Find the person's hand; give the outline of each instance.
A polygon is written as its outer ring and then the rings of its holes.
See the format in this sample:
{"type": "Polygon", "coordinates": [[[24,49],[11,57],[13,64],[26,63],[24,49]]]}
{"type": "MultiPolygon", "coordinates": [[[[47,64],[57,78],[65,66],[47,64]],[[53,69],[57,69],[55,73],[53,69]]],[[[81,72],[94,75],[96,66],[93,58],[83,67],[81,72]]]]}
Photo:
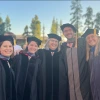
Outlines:
{"type": "Polygon", "coordinates": [[[20,54],[18,53],[22,50],[18,50],[14,51],[14,56],[20,54]]]}

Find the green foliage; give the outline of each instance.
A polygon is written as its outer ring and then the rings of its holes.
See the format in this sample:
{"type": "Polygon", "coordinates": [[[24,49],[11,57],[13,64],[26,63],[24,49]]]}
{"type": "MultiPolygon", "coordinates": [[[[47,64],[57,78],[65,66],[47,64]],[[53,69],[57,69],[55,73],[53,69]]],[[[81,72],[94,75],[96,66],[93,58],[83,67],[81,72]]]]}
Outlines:
{"type": "Polygon", "coordinates": [[[5,23],[1,23],[3,24],[0,24],[0,35],[1,35],[5,33],[5,23]]]}
{"type": "Polygon", "coordinates": [[[24,31],[23,35],[27,37],[28,35],[29,37],[28,25],[26,25],[24,29],[24,31]]]}
{"type": "Polygon", "coordinates": [[[99,11],[96,15],[96,17],[94,21],[95,23],[95,29],[96,27],[99,31],[100,29],[100,13],[99,11]]]}
{"type": "Polygon", "coordinates": [[[3,22],[2,18],[0,16],[0,24],[4,23],[3,22]]]}
{"type": "Polygon", "coordinates": [[[28,25],[26,25],[24,29],[24,32],[28,32],[28,25]]]}
{"type": "Polygon", "coordinates": [[[7,16],[5,22],[5,31],[8,32],[12,29],[11,28],[10,20],[9,16],[7,16]]]}
{"type": "Polygon", "coordinates": [[[85,21],[84,26],[85,24],[85,29],[88,28],[93,28],[93,9],[90,7],[88,7],[85,14],[83,16],[85,19],[85,21]]]}
{"type": "Polygon", "coordinates": [[[44,40],[45,30],[45,26],[43,24],[43,32],[42,30],[43,38],[43,44],[45,41],[44,40]]]}
{"type": "Polygon", "coordinates": [[[37,15],[36,14],[34,18],[32,18],[32,19],[30,28],[32,32],[33,36],[35,36],[40,37],[41,33],[41,22],[39,20],[37,15]]]}
{"type": "Polygon", "coordinates": [[[62,20],[60,20],[59,29],[60,37],[62,33],[62,31],[60,27],[62,24],[62,20]]]}
{"type": "Polygon", "coordinates": [[[55,25],[56,21],[55,23],[55,18],[53,18],[52,23],[51,29],[51,33],[56,33],[56,29],[55,25]]]}
{"type": "Polygon", "coordinates": [[[82,13],[82,7],[80,3],[80,0],[72,0],[72,3],[71,8],[72,12],[69,14],[73,17],[70,19],[71,23],[72,24],[73,24],[77,30],[82,27],[82,21],[81,23],[82,13]]]}
{"type": "Polygon", "coordinates": [[[55,21],[55,18],[53,18],[52,23],[51,29],[51,33],[53,33],[58,34],[58,30],[59,26],[57,18],[55,21]]]}

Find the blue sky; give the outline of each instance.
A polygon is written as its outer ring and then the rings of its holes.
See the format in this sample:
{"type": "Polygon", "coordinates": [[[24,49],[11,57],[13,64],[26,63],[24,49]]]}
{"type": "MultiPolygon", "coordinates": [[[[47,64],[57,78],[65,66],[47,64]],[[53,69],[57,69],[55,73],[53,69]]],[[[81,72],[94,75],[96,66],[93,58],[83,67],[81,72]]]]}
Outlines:
{"type": "MultiPolygon", "coordinates": [[[[63,23],[68,23],[71,17],[70,14],[71,10],[70,9],[71,1],[65,0],[67,1],[0,1],[0,15],[3,19],[4,21],[7,15],[10,17],[12,26],[11,25],[12,30],[10,30],[16,34],[22,34],[25,26],[26,25],[30,26],[31,21],[34,16],[36,15],[34,14],[38,15],[40,22],[41,20],[41,25],[43,25],[44,24],[46,29],[45,30],[46,33],[48,34],[50,32],[51,24],[53,17],[57,18],[60,21],[61,18],[63,23]]],[[[81,1],[81,2],[83,9],[83,13],[85,12],[87,7],[90,6],[93,8],[94,12],[94,14],[95,14],[100,11],[100,1],[93,0],[89,0],[87,1],[81,1]]]]}

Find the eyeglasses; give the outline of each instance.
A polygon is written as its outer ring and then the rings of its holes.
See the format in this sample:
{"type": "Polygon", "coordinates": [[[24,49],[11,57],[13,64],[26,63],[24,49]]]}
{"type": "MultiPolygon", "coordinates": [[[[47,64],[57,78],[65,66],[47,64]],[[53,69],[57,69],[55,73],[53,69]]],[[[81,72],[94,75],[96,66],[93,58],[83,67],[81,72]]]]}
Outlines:
{"type": "Polygon", "coordinates": [[[70,29],[62,31],[66,33],[68,32],[72,32],[72,30],[70,29]]]}
{"type": "Polygon", "coordinates": [[[54,40],[52,39],[49,41],[58,43],[58,40],[54,40]]]}

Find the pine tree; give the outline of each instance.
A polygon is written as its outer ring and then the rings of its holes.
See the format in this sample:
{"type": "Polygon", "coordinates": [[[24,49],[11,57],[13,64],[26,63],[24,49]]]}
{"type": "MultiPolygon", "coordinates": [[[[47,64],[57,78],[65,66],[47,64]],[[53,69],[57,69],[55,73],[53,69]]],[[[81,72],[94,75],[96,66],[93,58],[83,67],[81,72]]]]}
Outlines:
{"type": "Polygon", "coordinates": [[[3,22],[2,18],[0,16],[0,24],[4,23],[3,22]]]}
{"type": "Polygon", "coordinates": [[[99,31],[100,29],[100,13],[99,11],[96,15],[96,17],[94,21],[95,23],[95,29],[96,27],[99,31]]]}
{"type": "Polygon", "coordinates": [[[24,31],[23,35],[25,36],[29,36],[28,25],[26,25],[24,29],[24,31]]]}
{"type": "Polygon", "coordinates": [[[82,26],[81,17],[82,19],[82,7],[80,3],[80,0],[72,0],[72,3],[71,8],[72,12],[69,14],[73,16],[72,17],[70,20],[72,25],[73,24],[77,30],[79,30],[82,26]]]}
{"type": "Polygon", "coordinates": [[[62,24],[62,20],[60,20],[59,28],[59,32],[61,36],[62,35],[62,31],[60,27],[62,24]]]}
{"type": "Polygon", "coordinates": [[[40,37],[41,35],[41,22],[39,20],[37,15],[36,14],[34,18],[32,18],[32,20],[30,28],[32,31],[33,36],[40,37]]]}
{"type": "Polygon", "coordinates": [[[60,34],[58,33],[59,27],[58,20],[56,18],[55,28],[56,26],[56,34],[60,34]]]}
{"type": "Polygon", "coordinates": [[[85,24],[84,22],[85,28],[83,29],[89,28],[93,28],[93,9],[90,7],[88,7],[85,14],[83,16],[85,19],[85,24]]]}
{"type": "Polygon", "coordinates": [[[58,30],[59,30],[58,28],[59,26],[57,18],[55,21],[55,18],[53,18],[51,28],[51,33],[58,34],[58,30]]]}
{"type": "Polygon", "coordinates": [[[45,30],[45,26],[43,24],[43,33],[42,31],[43,35],[43,42],[46,42],[44,40],[45,30]]]}
{"type": "Polygon", "coordinates": [[[56,23],[55,18],[53,18],[52,23],[51,29],[51,33],[56,33],[56,23]]]}
{"type": "Polygon", "coordinates": [[[9,16],[7,16],[5,22],[5,31],[8,32],[12,29],[11,28],[10,20],[9,16]]]}
{"type": "Polygon", "coordinates": [[[5,23],[1,23],[3,24],[0,24],[0,35],[1,35],[5,33],[5,23]]]}

